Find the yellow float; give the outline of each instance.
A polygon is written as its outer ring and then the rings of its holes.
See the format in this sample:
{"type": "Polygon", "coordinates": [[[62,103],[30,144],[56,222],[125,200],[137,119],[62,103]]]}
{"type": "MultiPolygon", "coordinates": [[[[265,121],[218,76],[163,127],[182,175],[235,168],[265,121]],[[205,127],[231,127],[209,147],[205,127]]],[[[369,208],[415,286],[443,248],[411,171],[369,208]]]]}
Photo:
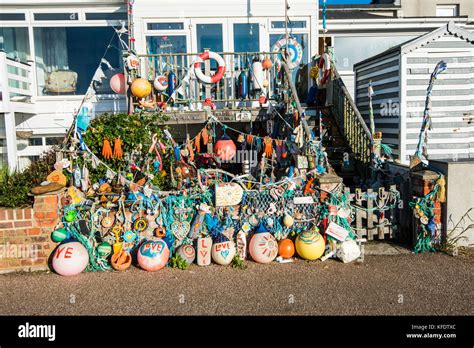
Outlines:
{"type": "Polygon", "coordinates": [[[325,244],[324,239],[318,231],[317,229],[303,232],[297,236],[295,244],[298,255],[302,258],[308,260],[315,260],[319,258],[324,254],[325,248],[325,244]]]}
{"type": "Polygon", "coordinates": [[[135,97],[140,98],[144,98],[151,94],[152,88],[150,82],[145,79],[141,78],[137,78],[139,79],[134,80],[131,85],[131,92],[135,97]]]}

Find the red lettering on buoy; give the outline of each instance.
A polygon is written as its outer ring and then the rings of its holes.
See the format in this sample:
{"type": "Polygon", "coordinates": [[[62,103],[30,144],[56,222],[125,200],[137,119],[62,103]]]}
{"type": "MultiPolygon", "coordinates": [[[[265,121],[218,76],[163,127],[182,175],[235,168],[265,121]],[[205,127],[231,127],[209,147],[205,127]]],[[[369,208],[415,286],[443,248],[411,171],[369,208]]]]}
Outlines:
{"type": "Polygon", "coordinates": [[[64,258],[66,259],[71,258],[72,254],[71,252],[73,249],[72,247],[68,247],[65,253],[64,258]]]}
{"type": "Polygon", "coordinates": [[[200,251],[200,254],[204,257],[207,255],[208,251],[200,251]]]}
{"type": "Polygon", "coordinates": [[[61,247],[63,248],[58,248],[56,254],[56,256],[54,257],[59,258],[60,255],[65,248],[66,247],[61,247]]]}

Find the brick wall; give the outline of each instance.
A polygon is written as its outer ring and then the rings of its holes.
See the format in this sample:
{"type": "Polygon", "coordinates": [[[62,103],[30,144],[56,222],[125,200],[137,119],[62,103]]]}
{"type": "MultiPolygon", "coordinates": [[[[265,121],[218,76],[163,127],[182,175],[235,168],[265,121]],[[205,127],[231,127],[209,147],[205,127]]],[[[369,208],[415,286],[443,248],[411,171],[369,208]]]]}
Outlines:
{"type": "Polygon", "coordinates": [[[59,197],[57,193],[52,195],[35,196],[33,207],[21,209],[6,209],[0,208],[0,273],[16,271],[26,271],[43,270],[48,269],[48,258],[57,243],[51,242],[50,235],[59,221],[58,212],[59,197]]]}

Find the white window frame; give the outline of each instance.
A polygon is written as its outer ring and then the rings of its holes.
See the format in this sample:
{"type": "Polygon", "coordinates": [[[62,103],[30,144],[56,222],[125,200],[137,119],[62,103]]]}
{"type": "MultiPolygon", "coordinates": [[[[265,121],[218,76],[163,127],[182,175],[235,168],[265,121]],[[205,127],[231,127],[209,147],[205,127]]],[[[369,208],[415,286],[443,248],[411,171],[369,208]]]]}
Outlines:
{"type": "Polygon", "coordinates": [[[458,4],[437,4],[436,7],[436,16],[439,17],[458,17],[460,14],[460,5],[458,4]],[[452,11],[452,15],[444,15],[438,14],[439,12],[437,11],[452,11]]]}
{"type": "Polygon", "coordinates": [[[266,27],[267,23],[266,19],[262,17],[253,17],[249,19],[245,18],[230,18],[227,20],[228,30],[228,40],[229,52],[235,52],[234,43],[234,24],[249,24],[258,25],[259,29],[259,52],[267,51],[268,45],[268,40],[266,27]]]}

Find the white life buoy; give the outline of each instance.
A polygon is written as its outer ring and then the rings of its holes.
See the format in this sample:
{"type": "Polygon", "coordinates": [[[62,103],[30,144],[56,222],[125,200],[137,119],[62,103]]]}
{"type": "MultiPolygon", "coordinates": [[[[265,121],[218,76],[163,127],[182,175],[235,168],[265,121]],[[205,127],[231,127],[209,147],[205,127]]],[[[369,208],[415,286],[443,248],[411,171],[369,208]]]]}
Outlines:
{"type": "Polygon", "coordinates": [[[156,90],[160,92],[161,92],[165,91],[168,87],[168,80],[166,76],[160,75],[156,77],[153,84],[156,90]]]}
{"type": "Polygon", "coordinates": [[[209,52],[204,52],[199,55],[197,60],[194,64],[194,71],[197,77],[201,82],[209,84],[217,83],[224,75],[226,69],[224,60],[221,56],[214,52],[208,51],[209,52]],[[208,59],[213,59],[217,61],[218,65],[218,69],[215,75],[211,76],[204,75],[201,69],[201,64],[208,59]]]}
{"type": "Polygon", "coordinates": [[[329,56],[326,52],[320,58],[318,65],[319,70],[318,81],[318,85],[321,86],[325,85],[329,79],[329,78],[331,74],[331,64],[329,56]]]}
{"type": "Polygon", "coordinates": [[[256,90],[260,90],[264,88],[263,84],[264,80],[264,77],[262,64],[260,61],[256,61],[252,63],[253,84],[253,88],[256,90]]]}
{"type": "MultiPolygon", "coordinates": [[[[283,47],[287,49],[289,55],[289,59],[287,63],[291,71],[296,68],[297,68],[302,60],[303,56],[303,49],[296,39],[290,37],[287,45],[285,37],[274,44],[272,51],[277,53],[282,51],[283,47]]],[[[280,61],[282,56],[278,55],[276,60],[280,61]]]]}

